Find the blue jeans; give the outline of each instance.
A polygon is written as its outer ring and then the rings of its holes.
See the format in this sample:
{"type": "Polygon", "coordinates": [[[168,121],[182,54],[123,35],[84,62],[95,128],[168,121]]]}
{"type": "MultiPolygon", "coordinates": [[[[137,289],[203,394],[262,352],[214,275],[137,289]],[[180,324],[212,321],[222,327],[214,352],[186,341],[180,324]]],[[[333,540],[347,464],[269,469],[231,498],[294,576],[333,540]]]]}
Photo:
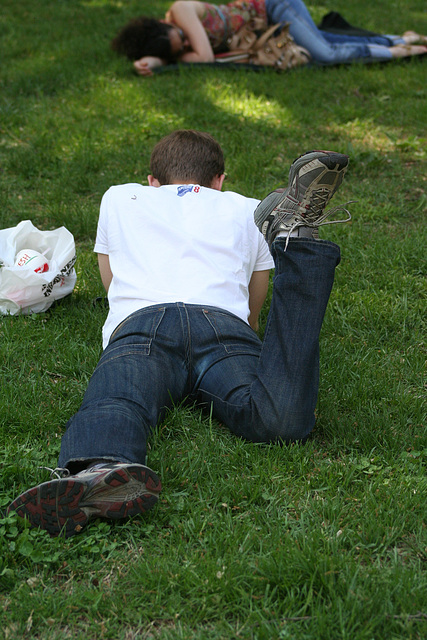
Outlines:
{"type": "Polygon", "coordinates": [[[290,27],[289,31],[296,43],[309,51],[314,62],[325,64],[337,64],[350,62],[357,59],[361,59],[365,62],[391,59],[390,46],[404,42],[402,38],[397,36],[350,36],[330,33],[319,30],[313,21],[303,1],[299,0],[266,0],[266,7],[269,23],[290,22],[290,27]]]}
{"type": "Polygon", "coordinates": [[[295,441],[305,439],[314,427],[314,411],[317,399],[319,370],[319,334],[340,256],[339,247],[332,242],[296,238],[291,240],[285,252],[285,239],[276,239],[272,251],[275,262],[273,294],[263,343],[245,322],[230,313],[214,307],[177,303],[151,306],[137,311],[124,320],[114,331],[90,381],[81,407],[69,422],[62,440],[59,464],[62,468],[86,460],[107,459],[145,464],[147,438],[152,428],[164,417],[166,409],[186,398],[200,403],[235,434],[254,442],[295,441]]]}

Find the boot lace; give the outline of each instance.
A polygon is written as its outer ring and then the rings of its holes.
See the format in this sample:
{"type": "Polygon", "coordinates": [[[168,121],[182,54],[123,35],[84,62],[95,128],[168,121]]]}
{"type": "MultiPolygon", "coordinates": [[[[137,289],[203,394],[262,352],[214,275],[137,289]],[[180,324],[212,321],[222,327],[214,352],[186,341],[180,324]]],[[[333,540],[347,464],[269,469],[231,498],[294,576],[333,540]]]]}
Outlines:
{"type": "MultiPolygon", "coordinates": [[[[310,208],[309,215],[303,216],[296,212],[292,212],[294,219],[288,230],[288,234],[286,239],[285,250],[287,249],[289,243],[290,235],[298,226],[305,226],[313,228],[329,224],[344,223],[350,221],[352,217],[346,206],[357,201],[348,201],[326,211],[322,211],[325,205],[325,198],[320,195],[315,203],[310,208]],[[339,211],[347,213],[345,219],[325,220],[331,215],[339,211]]],[[[282,210],[279,215],[284,217],[289,214],[282,210]]]]}
{"type": "Polygon", "coordinates": [[[64,468],[60,468],[58,467],[54,469],[44,466],[40,466],[39,469],[43,469],[51,472],[51,479],[58,479],[65,478],[69,476],[70,476],[70,472],[68,469],[64,468]]]}
{"type": "MultiPolygon", "coordinates": [[[[331,193],[329,189],[318,189],[311,194],[310,199],[310,204],[306,214],[303,215],[304,220],[306,220],[307,224],[316,222],[318,218],[327,205],[331,197],[331,193]]],[[[339,205],[329,212],[331,213],[343,205],[339,205]]]]}

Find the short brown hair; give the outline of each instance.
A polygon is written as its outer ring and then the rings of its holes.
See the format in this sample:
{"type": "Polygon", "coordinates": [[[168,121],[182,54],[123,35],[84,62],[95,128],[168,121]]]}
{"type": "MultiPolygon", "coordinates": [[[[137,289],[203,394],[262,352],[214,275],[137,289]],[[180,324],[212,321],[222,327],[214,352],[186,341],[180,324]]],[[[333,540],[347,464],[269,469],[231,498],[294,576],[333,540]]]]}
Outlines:
{"type": "Polygon", "coordinates": [[[224,173],[224,158],[222,150],[218,142],[208,133],[192,130],[177,130],[160,140],[155,146],[151,154],[150,169],[153,177],[157,179],[161,185],[170,184],[179,182],[188,183],[192,182],[207,187],[211,187],[214,178],[224,173]]]}

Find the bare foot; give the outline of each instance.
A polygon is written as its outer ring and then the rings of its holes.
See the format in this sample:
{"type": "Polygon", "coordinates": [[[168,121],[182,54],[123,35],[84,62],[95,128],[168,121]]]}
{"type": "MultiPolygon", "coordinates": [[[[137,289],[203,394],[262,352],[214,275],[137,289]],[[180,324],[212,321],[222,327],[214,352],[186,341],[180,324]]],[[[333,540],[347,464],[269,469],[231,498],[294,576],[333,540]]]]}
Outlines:
{"type": "Polygon", "coordinates": [[[427,46],[421,45],[416,45],[402,44],[400,45],[395,45],[389,49],[392,54],[392,58],[400,58],[426,54],[427,52],[427,46]]]}
{"type": "Polygon", "coordinates": [[[427,36],[425,36],[421,35],[414,31],[406,31],[403,35],[402,37],[404,40],[406,44],[420,44],[427,45],[427,36]]]}

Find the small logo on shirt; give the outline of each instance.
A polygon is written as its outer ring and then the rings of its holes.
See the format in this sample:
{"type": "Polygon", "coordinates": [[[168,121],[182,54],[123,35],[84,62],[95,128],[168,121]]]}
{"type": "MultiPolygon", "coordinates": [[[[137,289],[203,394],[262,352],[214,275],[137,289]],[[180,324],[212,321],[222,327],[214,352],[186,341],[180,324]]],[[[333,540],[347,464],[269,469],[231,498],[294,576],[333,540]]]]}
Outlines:
{"type": "Polygon", "coordinates": [[[181,197],[188,193],[192,192],[197,193],[200,191],[200,186],[196,185],[197,186],[191,185],[182,185],[184,186],[179,186],[177,189],[177,194],[180,198],[181,197]]]}

